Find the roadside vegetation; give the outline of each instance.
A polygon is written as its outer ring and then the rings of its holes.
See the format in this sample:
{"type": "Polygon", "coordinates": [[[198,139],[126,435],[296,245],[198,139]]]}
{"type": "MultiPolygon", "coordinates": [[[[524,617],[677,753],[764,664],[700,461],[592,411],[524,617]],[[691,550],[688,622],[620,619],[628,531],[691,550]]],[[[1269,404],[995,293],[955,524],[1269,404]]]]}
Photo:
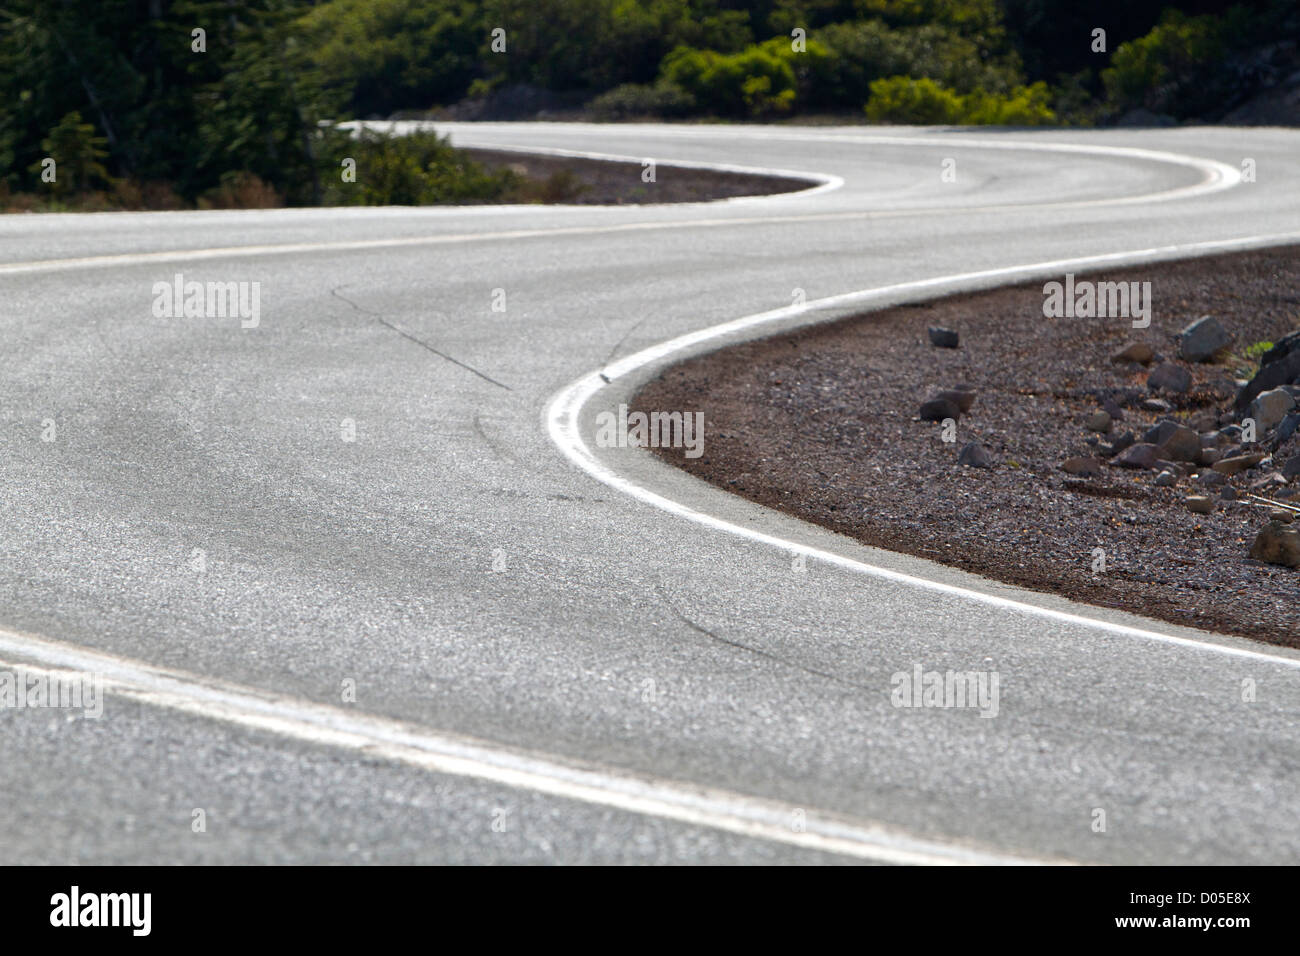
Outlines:
{"type": "Polygon", "coordinates": [[[290,0],[142,0],[113,4],[87,0],[1,0],[0,13],[0,208],[10,211],[213,208],[495,201],[527,189],[507,170],[486,170],[431,136],[409,141],[371,136],[355,139],[334,125],[342,119],[402,117],[817,121],[1023,126],[1214,121],[1299,75],[1300,9],[1293,0],[1246,0],[1230,8],[1210,0],[1103,0],[1064,5],[1052,0],[290,0]],[[349,182],[343,170],[349,158],[365,173],[349,182]]]}

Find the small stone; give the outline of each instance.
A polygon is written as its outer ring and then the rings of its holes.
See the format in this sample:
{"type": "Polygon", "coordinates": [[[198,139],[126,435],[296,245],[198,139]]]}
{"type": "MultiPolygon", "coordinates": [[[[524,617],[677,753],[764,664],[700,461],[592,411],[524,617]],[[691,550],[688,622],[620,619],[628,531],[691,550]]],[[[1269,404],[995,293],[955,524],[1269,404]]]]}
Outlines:
{"type": "Polygon", "coordinates": [[[1069,474],[1079,476],[1094,476],[1102,474],[1103,464],[1099,459],[1089,456],[1077,456],[1066,459],[1060,466],[1062,470],[1069,474]]]}
{"type": "Polygon", "coordinates": [[[942,327],[929,327],[927,331],[931,344],[936,347],[954,349],[959,348],[959,333],[954,330],[942,327]]]}
{"type": "Polygon", "coordinates": [[[1225,458],[1214,463],[1212,467],[1216,471],[1229,476],[1237,474],[1246,469],[1255,466],[1264,460],[1265,456],[1260,453],[1251,453],[1225,458]]]}
{"type": "Polygon", "coordinates": [[[1239,496],[1235,489],[1230,485],[1224,485],[1220,492],[1219,498],[1226,501],[1232,501],[1237,500],[1239,496]]]}
{"type": "Polygon", "coordinates": [[[1112,418],[1110,414],[1102,409],[1089,415],[1086,421],[1086,426],[1089,430],[1101,433],[1106,433],[1110,431],[1112,424],[1112,418]]]}
{"type": "Polygon", "coordinates": [[[959,453],[958,464],[984,469],[989,469],[993,467],[993,461],[988,452],[978,442],[970,442],[959,453]]]}
{"type": "Polygon", "coordinates": [[[1277,433],[1275,438],[1276,446],[1280,446],[1291,438],[1300,428],[1300,413],[1294,413],[1286,416],[1278,427],[1277,433]]]}
{"type": "Polygon", "coordinates": [[[1214,509],[1214,504],[1213,499],[1205,496],[1190,496],[1185,499],[1185,503],[1190,512],[1202,514],[1210,514],[1214,509]]]}
{"type": "Polygon", "coordinates": [[[1175,424],[1158,446],[1161,457],[1176,461],[1195,462],[1200,461],[1201,451],[1200,436],[1195,430],[1185,426],[1175,424]]]}
{"type": "Polygon", "coordinates": [[[936,398],[928,401],[921,405],[919,413],[921,420],[941,422],[950,418],[956,421],[960,416],[960,409],[955,403],[947,399],[940,399],[936,398]]]}
{"type": "Polygon", "coordinates": [[[976,389],[967,386],[960,386],[938,392],[935,398],[952,402],[963,413],[968,412],[973,405],[977,395],[976,389]]]}
{"type": "Polygon", "coordinates": [[[1295,399],[1283,388],[1275,388],[1268,391],[1262,392],[1255,398],[1249,407],[1248,416],[1255,419],[1257,428],[1260,433],[1268,430],[1281,423],[1286,416],[1296,405],[1295,399]]]}
{"type": "Polygon", "coordinates": [[[1135,434],[1127,431],[1117,436],[1112,438],[1110,443],[1114,448],[1113,454],[1117,454],[1132,446],[1136,440],[1135,434]]]}
{"type": "Polygon", "coordinates": [[[1154,482],[1157,487],[1171,487],[1177,484],[1178,477],[1172,472],[1165,470],[1159,473],[1154,482]]]}
{"type": "Polygon", "coordinates": [[[1270,521],[1258,534],[1249,552],[1250,557],[1264,562],[1300,568],[1300,531],[1278,521],[1270,521]]]}
{"type": "Polygon", "coordinates": [[[1157,459],[1156,446],[1146,443],[1137,443],[1128,448],[1117,458],[1115,463],[1122,467],[1142,469],[1149,469],[1153,467],[1157,459]]]}
{"type": "Polygon", "coordinates": [[[1272,509],[1269,514],[1270,520],[1281,522],[1286,524],[1290,524],[1294,521],[1295,517],[1294,513],[1285,509],[1272,509]]]}
{"type": "Polygon", "coordinates": [[[1161,390],[1177,394],[1185,393],[1190,389],[1192,382],[1191,374],[1180,366],[1166,363],[1157,367],[1148,375],[1147,386],[1152,391],[1161,390]]]}
{"type": "Polygon", "coordinates": [[[1227,481],[1227,476],[1220,472],[1212,470],[1208,470],[1200,473],[1196,476],[1195,480],[1198,485],[1211,488],[1226,485],[1227,481]]]}
{"type": "Polygon", "coordinates": [[[1148,398],[1143,400],[1138,404],[1142,410],[1160,413],[1172,411],[1172,406],[1167,400],[1156,398],[1148,398]]]}
{"type": "Polygon", "coordinates": [[[1148,344],[1140,342],[1129,343],[1122,351],[1113,355],[1111,359],[1112,363],[1135,363],[1145,365],[1149,364],[1154,356],[1154,349],[1148,344]]]}
{"type": "Polygon", "coordinates": [[[1179,357],[1190,362],[1203,362],[1231,343],[1232,337],[1214,317],[1206,315],[1186,327],[1177,335],[1179,357]]]}
{"type": "Polygon", "coordinates": [[[1102,402],[1102,408],[1111,418],[1115,422],[1122,421],[1126,418],[1123,410],[1117,402],[1108,398],[1102,402]]]}
{"type": "Polygon", "coordinates": [[[1294,479],[1300,475],[1300,453],[1293,456],[1284,463],[1281,468],[1282,475],[1288,479],[1294,479]]]}

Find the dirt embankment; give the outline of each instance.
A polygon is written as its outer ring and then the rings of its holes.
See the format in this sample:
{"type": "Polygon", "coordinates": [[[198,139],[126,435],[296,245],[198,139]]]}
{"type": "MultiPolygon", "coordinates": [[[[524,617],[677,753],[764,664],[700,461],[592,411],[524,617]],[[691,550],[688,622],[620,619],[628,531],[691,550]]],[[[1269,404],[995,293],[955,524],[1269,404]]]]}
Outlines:
{"type": "MultiPolygon", "coordinates": [[[[877,312],[728,349],[679,364],[645,387],[634,402],[639,410],[699,410],[705,413],[704,454],[693,460],[670,448],[658,451],[665,459],[731,492],[885,549],[921,556],[1014,584],[1194,626],[1300,647],[1300,569],[1251,557],[1252,546],[1276,508],[1252,503],[1251,494],[1300,505],[1300,432],[1300,387],[1288,386],[1297,405],[1250,441],[1239,425],[1252,409],[1234,405],[1241,382],[1254,375],[1265,346],[1300,327],[1300,246],[1075,277],[1151,284],[1151,327],[1136,330],[1127,318],[1045,318],[1042,282],[877,312]],[[1180,358],[1179,330],[1210,314],[1232,338],[1204,362],[1180,358]],[[939,404],[938,421],[921,420],[921,405],[960,385],[976,392],[968,411],[939,404]],[[926,330],[934,325],[959,332],[958,348],[935,347],[926,330]],[[1131,344],[1147,344],[1155,354],[1146,364],[1112,358],[1131,344]]],[[[1297,521],[1272,525],[1280,535],[1300,527],[1297,521]]]]}

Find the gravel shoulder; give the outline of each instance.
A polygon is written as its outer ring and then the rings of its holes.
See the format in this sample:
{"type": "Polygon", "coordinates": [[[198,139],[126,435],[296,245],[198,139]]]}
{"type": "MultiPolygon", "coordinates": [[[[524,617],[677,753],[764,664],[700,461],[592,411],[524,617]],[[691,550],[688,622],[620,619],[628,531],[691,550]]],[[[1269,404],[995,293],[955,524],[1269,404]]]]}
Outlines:
{"type": "MultiPolygon", "coordinates": [[[[471,147],[462,149],[470,158],[490,169],[509,168],[527,179],[529,197],[539,202],[590,205],[659,204],[708,201],[736,197],[776,194],[806,189],[816,184],[804,179],[720,171],[662,164],[655,166],[655,182],[643,182],[643,166],[639,163],[534,154],[471,147]]],[[[514,196],[502,201],[516,201],[514,196]]]]}
{"type": "Polygon", "coordinates": [[[1260,407],[1236,403],[1242,384],[1257,373],[1263,342],[1277,342],[1300,327],[1300,246],[1075,276],[1079,280],[1150,282],[1151,326],[1135,329],[1130,318],[1045,317],[1042,282],[883,310],[738,346],[675,365],[639,391],[633,410],[704,412],[703,455],[688,459],[680,448],[655,449],[665,460],[727,490],[878,547],[924,557],[1008,583],[1196,627],[1300,648],[1300,570],[1261,550],[1257,540],[1266,528],[1272,543],[1300,541],[1300,514],[1292,524],[1248,494],[1300,506],[1300,431],[1300,387],[1286,386],[1295,406],[1249,440],[1239,425],[1260,407]],[[1203,361],[1181,357],[1192,345],[1179,332],[1208,314],[1232,339],[1203,361]],[[974,390],[975,400],[964,413],[955,394],[932,421],[922,420],[921,405],[960,385],[974,390]],[[936,347],[927,332],[933,326],[958,332],[958,348],[936,347]],[[1135,344],[1151,346],[1150,361],[1114,361],[1116,354],[1135,344]]]}

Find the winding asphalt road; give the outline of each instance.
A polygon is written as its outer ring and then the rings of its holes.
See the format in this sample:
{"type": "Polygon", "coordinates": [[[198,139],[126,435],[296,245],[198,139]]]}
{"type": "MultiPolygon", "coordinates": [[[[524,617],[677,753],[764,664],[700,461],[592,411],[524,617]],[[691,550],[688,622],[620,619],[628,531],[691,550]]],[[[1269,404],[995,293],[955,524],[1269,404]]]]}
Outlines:
{"type": "Polygon", "coordinates": [[[0,710],[0,863],[30,862],[1295,862],[1300,856],[1300,655],[1039,596],[854,543],[726,496],[631,450],[594,448],[592,420],[666,362],[725,342],[881,304],[1087,267],[1300,240],[1300,131],[1207,129],[1019,132],[847,128],[486,125],[444,126],[459,144],[569,150],[655,160],[661,182],[677,160],[806,172],[809,190],[782,196],[674,206],[299,210],[0,217],[0,324],[7,358],[0,386],[0,666],[93,671],[111,692],[98,721],[55,710],[0,710]],[[155,318],[152,285],[180,273],[190,280],[260,282],[262,320],[155,318]],[[999,713],[892,706],[891,675],[915,668],[998,673],[999,713]],[[1256,182],[1239,181],[1244,158],[1255,160],[1256,182]]]}

